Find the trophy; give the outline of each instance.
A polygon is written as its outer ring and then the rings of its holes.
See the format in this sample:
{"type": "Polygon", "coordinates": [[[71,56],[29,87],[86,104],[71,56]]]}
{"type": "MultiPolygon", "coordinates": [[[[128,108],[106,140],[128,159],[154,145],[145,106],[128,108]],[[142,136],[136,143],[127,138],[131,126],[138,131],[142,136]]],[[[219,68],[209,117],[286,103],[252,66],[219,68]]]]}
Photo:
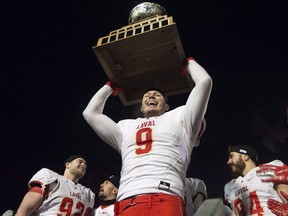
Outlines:
{"type": "Polygon", "coordinates": [[[110,80],[120,86],[125,90],[118,95],[124,106],[134,105],[141,102],[142,96],[146,89],[153,87],[159,88],[168,96],[189,92],[194,87],[194,83],[189,75],[183,76],[180,71],[186,60],[185,54],[177,28],[176,24],[171,16],[169,17],[165,9],[157,3],[145,2],[134,7],[131,11],[129,16],[128,25],[116,30],[111,31],[109,35],[99,38],[96,46],[92,48],[105,72],[110,80]]]}

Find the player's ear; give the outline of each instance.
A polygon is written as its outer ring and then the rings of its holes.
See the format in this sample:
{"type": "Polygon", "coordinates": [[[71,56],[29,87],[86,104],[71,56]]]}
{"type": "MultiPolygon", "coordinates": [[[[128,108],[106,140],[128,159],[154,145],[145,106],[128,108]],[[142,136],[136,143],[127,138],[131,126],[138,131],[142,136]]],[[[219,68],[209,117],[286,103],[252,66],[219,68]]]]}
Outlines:
{"type": "Polygon", "coordinates": [[[165,111],[168,111],[169,110],[169,106],[166,102],[165,107],[165,111]]]}
{"type": "Polygon", "coordinates": [[[65,168],[68,168],[69,166],[69,162],[66,162],[65,164],[65,168]]]}
{"type": "Polygon", "coordinates": [[[247,161],[251,158],[247,155],[245,153],[243,156],[243,160],[246,161],[247,161]]]}
{"type": "Polygon", "coordinates": [[[169,105],[167,103],[165,106],[165,111],[168,111],[169,109],[169,105]]]}
{"type": "Polygon", "coordinates": [[[115,187],[113,190],[113,192],[116,196],[118,192],[118,188],[115,187]]]}

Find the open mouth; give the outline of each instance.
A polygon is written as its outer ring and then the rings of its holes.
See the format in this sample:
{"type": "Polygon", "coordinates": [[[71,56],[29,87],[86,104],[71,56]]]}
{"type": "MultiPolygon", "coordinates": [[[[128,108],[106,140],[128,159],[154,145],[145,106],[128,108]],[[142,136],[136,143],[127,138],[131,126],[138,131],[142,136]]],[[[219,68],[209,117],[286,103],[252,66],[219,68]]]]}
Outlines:
{"type": "Polygon", "coordinates": [[[150,106],[157,106],[157,105],[156,101],[148,101],[147,105],[150,106]]]}

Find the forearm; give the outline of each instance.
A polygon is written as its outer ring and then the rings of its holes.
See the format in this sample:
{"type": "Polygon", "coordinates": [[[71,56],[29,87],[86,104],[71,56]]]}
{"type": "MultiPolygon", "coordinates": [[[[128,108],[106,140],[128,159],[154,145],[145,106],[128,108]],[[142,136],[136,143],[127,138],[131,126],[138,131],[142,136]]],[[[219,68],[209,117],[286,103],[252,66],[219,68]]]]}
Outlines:
{"type": "Polygon", "coordinates": [[[115,122],[107,116],[103,114],[103,110],[105,105],[105,103],[112,92],[112,90],[109,86],[105,85],[92,97],[92,98],[83,112],[83,116],[84,118],[87,122],[99,136],[100,138],[110,145],[114,147],[115,147],[115,143],[121,138],[121,135],[120,130],[115,122]]]}
{"type": "Polygon", "coordinates": [[[198,85],[196,84],[201,84],[201,83],[206,81],[204,80],[209,80],[212,88],[212,79],[205,69],[195,60],[194,59],[190,59],[188,58],[187,62],[187,66],[186,66],[188,71],[196,86],[198,85]]]}
{"type": "Polygon", "coordinates": [[[197,211],[200,206],[204,201],[206,198],[203,194],[199,193],[199,195],[198,193],[194,199],[194,203],[195,209],[197,211]]]}
{"type": "Polygon", "coordinates": [[[288,200],[286,198],[288,197],[285,197],[282,195],[284,191],[284,194],[288,194],[288,184],[278,184],[276,187],[276,189],[281,199],[284,203],[288,203],[288,200]]]}
{"type": "Polygon", "coordinates": [[[86,121],[87,121],[95,115],[98,114],[102,114],[103,112],[104,107],[105,103],[112,92],[112,90],[109,86],[105,85],[100,89],[99,89],[89,102],[84,111],[83,110],[83,115],[86,121]]]}
{"type": "Polygon", "coordinates": [[[37,210],[37,209],[41,204],[44,198],[43,197],[41,194],[32,192],[28,192],[24,197],[15,215],[16,216],[30,216],[33,212],[37,210]]]}
{"type": "Polygon", "coordinates": [[[195,86],[192,90],[190,94],[186,103],[186,106],[184,114],[184,125],[188,131],[192,134],[198,134],[200,130],[203,119],[207,109],[208,103],[212,89],[213,84],[212,79],[203,67],[199,65],[196,61],[190,60],[187,65],[187,69],[191,77],[195,84],[195,86]]]}
{"type": "Polygon", "coordinates": [[[237,216],[235,212],[235,210],[233,210],[231,214],[231,216],[237,216]]]}

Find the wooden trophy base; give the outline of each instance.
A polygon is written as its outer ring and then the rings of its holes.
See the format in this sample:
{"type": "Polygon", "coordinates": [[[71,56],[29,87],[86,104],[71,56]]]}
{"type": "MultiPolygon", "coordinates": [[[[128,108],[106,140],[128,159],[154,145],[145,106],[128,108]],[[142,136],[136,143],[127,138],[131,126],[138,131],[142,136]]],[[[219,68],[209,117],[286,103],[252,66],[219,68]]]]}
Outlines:
{"type": "Polygon", "coordinates": [[[159,88],[168,96],[189,92],[195,86],[189,74],[185,77],[181,75],[181,69],[185,62],[186,58],[178,32],[177,27],[172,18],[165,16],[158,16],[126,26],[118,30],[110,32],[108,36],[99,39],[97,45],[92,48],[107,75],[109,80],[116,82],[120,86],[122,86],[124,90],[119,96],[124,106],[137,104],[141,102],[142,96],[146,89],[153,87],[159,88]]]}

